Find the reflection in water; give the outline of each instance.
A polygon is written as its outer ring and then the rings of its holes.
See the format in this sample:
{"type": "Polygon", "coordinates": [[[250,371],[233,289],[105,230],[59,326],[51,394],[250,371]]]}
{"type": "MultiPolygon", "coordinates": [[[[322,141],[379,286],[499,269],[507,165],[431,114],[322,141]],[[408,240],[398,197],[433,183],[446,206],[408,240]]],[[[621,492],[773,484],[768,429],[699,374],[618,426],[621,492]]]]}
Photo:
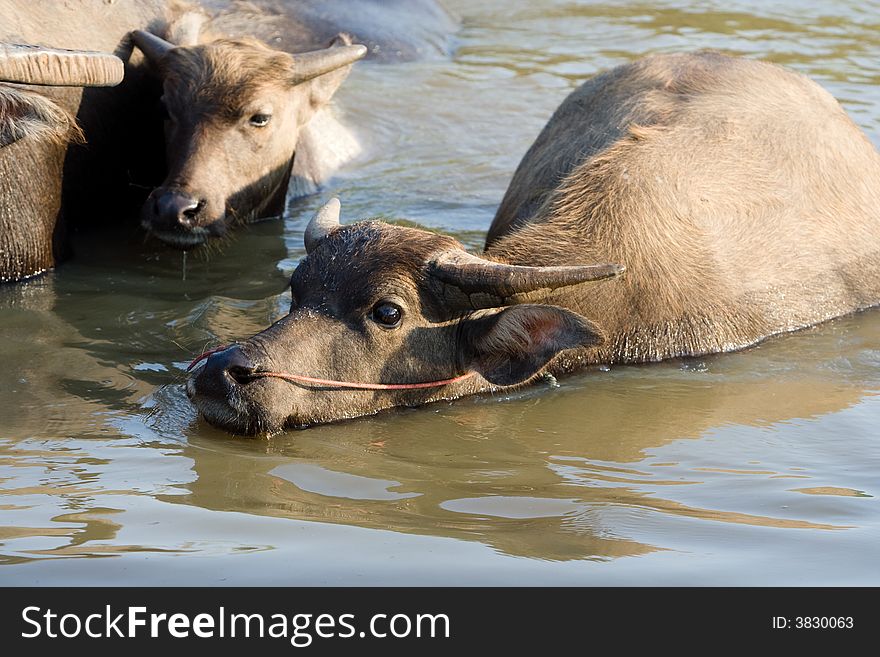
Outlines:
{"type": "MultiPolygon", "coordinates": [[[[788,423],[838,413],[861,403],[867,391],[859,385],[861,375],[878,373],[869,366],[852,366],[861,359],[860,340],[880,328],[880,313],[872,313],[793,336],[773,340],[751,351],[705,359],[699,369],[675,363],[592,372],[563,383],[561,389],[528,391],[509,401],[486,398],[381,415],[370,419],[286,434],[263,442],[228,438],[206,426],[183,449],[198,475],[186,487],[190,495],[166,499],[226,511],[256,511],[269,515],[478,540],[506,554],[556,560],[607,558],[647,553],[665,546],[647,544],[609,527],[603,520],[608,509],[665,514],[715,522],[787,529],[842,530],[856,526],[847,514],[802,513],[781,507],[768,512],[764,494],[789,498],[791,471],[764,460],[759,468],[743,460],[724,460],[736,449],[705,446],[691,449],[728,466],[703,465],[692,455],[690,464],[668,463],[657,457],[666,445],[689,438],[711,443],[713,434],[734,439],[743,428],[757,435],[788,423]],[[746,499],[725,506],[705,493],[706,487],[739,491],[746,499]],[[833,361],[826,361],[831,344],[839,345],[833,361]],[[855,349],[838,351],[842,338],[855,349]],[[230,482],[235,481],[235,495],[228,495],[230,482]]],[[[787,458],[766,447],[760,457],[787,458]]]]}
{"type": "MultiPolygon", "coordinates": [[[[871,311],[768,342],[745,352],[650,366],[601,369],[519,393],[387,413],[363,420],[289,433],[264,441],[235,439],[199,422],[180,388],[186,363],[206,346],[250,335],[287,310],[286,279],[302,255],[302,228],[322,197],[293,202],[288,221],[254,225],[206,251],[183,255],[126,233],[81,239],[76,260],[55,275],[0,290],[0,356],[8,372],[0,391],[0,581],[24,583],[90,582],[385,583],[876,583],[878,420],[880,413],[880,311],[871,311]]],[[[514,167],[561,99],[586,76],[649,52],[714,48],[780,62],[813,76],[835,94],[876,143],[880,143],[880,26],[875,11],[859,3],[725,2],[596,3],[569,0],[453,2],[464,21],[454,60],[359,66],[339,95],[339,112],[359,130],[366,154],[326,190],[343,198],[345,221],[382,212],[449,231],[477,249],[514,167]]]]}

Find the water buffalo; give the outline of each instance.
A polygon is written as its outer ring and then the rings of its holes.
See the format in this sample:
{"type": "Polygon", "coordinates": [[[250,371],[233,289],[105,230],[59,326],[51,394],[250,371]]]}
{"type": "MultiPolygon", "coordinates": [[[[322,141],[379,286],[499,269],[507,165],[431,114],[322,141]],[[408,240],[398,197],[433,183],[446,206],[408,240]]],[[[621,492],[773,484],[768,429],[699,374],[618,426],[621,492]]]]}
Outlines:
{"type": "Polygon", "coordinates": [[[343,34],[326,49],[293,55],[271,49],[255,39],[217,39],[204,44],[176,46],[146,31],[134,31],[133,39],[162,76],[164,89],[162,103],[167,112],[166,133],[168,173],[164,182],[151,193],[142,210],[142,226],[167,243],[186,248],[224,234],[230,225],[282,213],[296,153],[298,176],[319,183],[326,168],[321,156],[347,147],[335,148],[332,119],[322,119],[332,127],[319,136],[310,130],[309,122],[327,103],[349,72],[350,65],[366,53],[366,47],[352,44],[343,34]]]}
{"type": "Polygon", "coordinates": [[[37,85],[64,87],[114,86],[123,79],[123,62],[114,56],[103,53],[72,51],[0,43],[0,282],[15,281],[51,268],[63,251],[64,242],[60,233],[62,166],[68,143],[81,140],[81,133],[75,119],[66,108],[37,90],[37,85]]]}
{"type": "Polygon", "coordinates": [[[360,152],[355,138],[324,109],[355,61],[369,54],[376,59],[409,59],[434,52],[446,52],[446,42],[456,23],[436,0],[298,0],[294,2],[210,0],[198,11],[185,11],[165,29],[167,40],[141,30],[132,35],[163,80],[168,170],[166,180],[156,188],[142,209],[142,226],[170,245],[188,248],[222,235],[234,224],[282,214],[288,191],[297,196],[315,192],[324,178],[360,152]],[[369,46],[351,44],[362,36],[369,46]]]}
{"type": "Polygon", "coordinates": [[[413,405],[528,383],[543,372],[558,375],[592,364],[641,362],[727,351],[880,303],[880,155],[830,95],[807,78],[766,63],[705,53],[652,56],[597,76],[572,93],[560,107],[519,166],[492,225],[483,255],[468,255],[453,238],[376,222],[338,225],[338,204],[332,201],[314,217],[305,234],[307,255],[291,276],[292,306],[288,316],[242,343],[213,353],[187,383],[187,392],[207,421],[238,433],[260,433],[363,415],[394,406],[413,405]]]}

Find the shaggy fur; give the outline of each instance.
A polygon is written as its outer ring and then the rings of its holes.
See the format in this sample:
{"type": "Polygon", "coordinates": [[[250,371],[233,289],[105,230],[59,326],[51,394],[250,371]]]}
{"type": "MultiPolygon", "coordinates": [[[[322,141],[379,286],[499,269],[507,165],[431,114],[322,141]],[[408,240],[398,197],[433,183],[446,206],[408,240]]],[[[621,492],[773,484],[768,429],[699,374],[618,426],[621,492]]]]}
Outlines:
{"type": "Polygon", "coordinates": [[[241,118],[245,104],[252,98],[292,77],[292,59],[287,54],[272,50],[255,39],[244,38],[240,39],[219,39],[208,44],[174,49],[167,54],[162,67],[166,84],[176,92],[166,100],[170,105],[183,98],[187,103],[187,107],[171,106],[168,110],[210,116],[221,121],[232,122],[241,118]]]}
{"type": "Polygon", "coordinates": [[[830,95],[809,79],[765,63],[705,53],[696,55],[659,55],[613,70],[586,83],[564,102],[521,162],[489,232],[486,253],[507,262],[536,265],[617,262],[627,266],[625,277],[582,291],[574,287],[549,295],[545,301],[571,307],[600,323],[610,340],[590,358],[602,362],[646,361],[742,348],[775,333],[793,330],[879,303],[880,293],[880,155],[830,95]]]}
{"type": "Polygon", "coordinates": [[[85,89],[74,87],[43,87],[13,92],[3,86],[0,101],[5,118],[0,140],[17,139],[0,150],[0,280],[15,281],[51,269],[69,250],[64,239],[69,223],[81,228],[108,216],[117,221],[122,208],[131,207],[131,182],[144,182],[143,172],[162,159],[155,147],[162,142],[143,119],[154,102],[146,99],[153,87],[145,88],[128,40],[129,30],[164,23],[167,17],[165,0],[133,0],[111,3],[100,0],[67,0],[63,2],[8,0],[0,3],[0,41],[116,54],[126,62],[125,79],[117,88],[85,89]]]}
{"type": "Polygon", "coordinates": [[[0,148],[7,146],[21,139],[29,139],[59,143],[83,141],[83,136],[75,120],[69,113],[47,98],[37,93],[33,93],[5,85],[0,84],[0,148]]]}

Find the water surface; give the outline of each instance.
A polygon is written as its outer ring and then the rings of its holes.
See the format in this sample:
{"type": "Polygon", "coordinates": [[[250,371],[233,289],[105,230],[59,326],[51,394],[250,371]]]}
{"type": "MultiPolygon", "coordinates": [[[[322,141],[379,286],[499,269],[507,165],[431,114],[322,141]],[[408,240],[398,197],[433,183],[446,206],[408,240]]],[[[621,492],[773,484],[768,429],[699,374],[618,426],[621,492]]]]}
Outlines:
{"type": "Polygon", "coordinates": [[[815,78],[836,96],[876,143],[880,141],[880,7],[876,2],[753,1],[617,3],[454,0],[448,3],[464,19],[453,59],[394,65],[359,64],[338,96],[337,111],[365,142],[365,156],[334,179],[321,196],[292,204],[287,221],[255,225],[206,253],[181,254],[125,234],[81,242],[76,260],[42,279],[0,289],[0,359],[6,372],[0,395],[0,583],[22,584],[880,584],[878,500],[880,493],[880,311],[870,311],[772,340],[745,352],[645,366],[598,369],[513,395],[463,400],[254,440],[229,437],[197,419],[181,388],[186,363],[205,346],[249,335],[285,312],[287,278],[303,254],[302,229],[315,208],[331,194],[341,195],[345,220],[379,215],[410,219],[450,233],[477,249],[516,164],[557,105],[582,79],[650,52],[711,49],[779,62],[815,78]]]}

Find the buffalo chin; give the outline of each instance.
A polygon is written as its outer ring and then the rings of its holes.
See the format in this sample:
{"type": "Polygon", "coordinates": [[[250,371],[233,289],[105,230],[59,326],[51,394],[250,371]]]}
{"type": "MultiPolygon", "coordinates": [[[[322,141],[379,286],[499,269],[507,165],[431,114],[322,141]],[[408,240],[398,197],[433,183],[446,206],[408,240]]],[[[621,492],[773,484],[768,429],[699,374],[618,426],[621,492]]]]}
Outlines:
{"type": "Polygon", "coordinates": [[[144,225],[149,234],[155,237],[165,244],[177,248],[184,250],[197,247],[206,243],[211,236],[209,232],[201,227],[190,232],[182,232],[162,231],[153,229],[148,225],[144,225]]]}
{"type": "Polygon", "coordinates": [[[186,383],[186,393],[204,420],[216,427],[234,434],[250,436],[270,436],[283,431],[286,418],[275,418],[262,407],[252,407],[242,410],[236,409],[225,400],[205,395],[196,391],[192,378],[186,383]]]}
{"type": "Polygon", "coordinates": [[[207,226],[196,226],[183,230],[165,230],[155,227],[147,219],[141,222],[142,227],[152,236],[169,246],[184,250],[198,247],[203,245],[213,238],[219,237],[224,234],[224,219],[220,218],[207,226]]]}
{"type": "Polygon", "coordinates": [[[214,399],[194,398],[193,402],[204,419],[211,425],[234,434],[249,436],[264,436],[268,437],[281,432],[284,428],[284,422],[280,423],[267,414],[251,411],[245,414],[239,413],[223,402],[214,399]]]}
{"type": "Polygon", "coordinates": [[[208,235],[194,234],[165,233],[154,231],[150,231],[151,234],[167,245],[184,250],[200,246],[206,243],[209,237],[208,235]]]}

